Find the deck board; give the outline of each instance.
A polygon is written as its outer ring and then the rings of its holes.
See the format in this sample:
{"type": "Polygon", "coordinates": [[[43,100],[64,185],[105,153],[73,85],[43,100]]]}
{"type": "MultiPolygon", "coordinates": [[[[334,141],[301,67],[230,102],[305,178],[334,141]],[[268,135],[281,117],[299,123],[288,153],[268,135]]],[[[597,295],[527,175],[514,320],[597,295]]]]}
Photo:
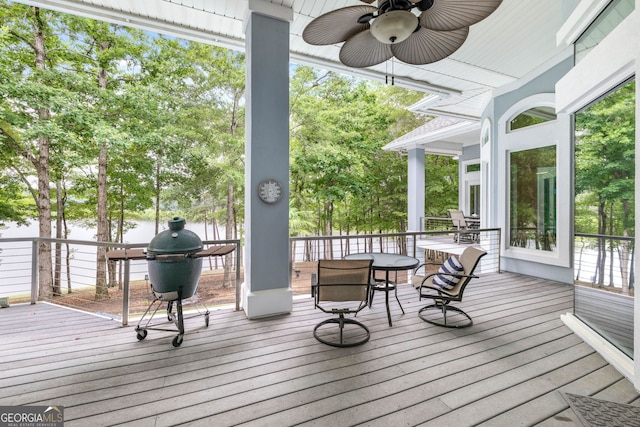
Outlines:
{"type": "Polygon", "coordinates": [[[108,425],[159,426],[182,424],[198,426],[351,425],[384,426],[417,425],[452,426],[475,425],[572,425],[574,416],[560,391],[620,402],[640,404],[640,400],[632,385],[562,323],[559,315],[572,311],[573,287],[509,273],[484,275],[468,288],[461,306],[474,318],[473,328],[451,330],[426,324],[415,313],[429,301],[419,301],[416,291],[402,284],[397,287],[405,315],[393,297],[390,302],[393,327],[388,327],[383,295],[376,295],[373,307],[357,315],[371,330],[371,340],[363,346],[340,350],[320,344],[312,337],[313,326],[328,315],[314,309],[311,298],[296,298],[292,314],[250,321],[241,313],[228,308],[212,310],[207,329],[202,317],[187,319],[183,345],[175,349],[170,342],[176,333],[150,330],[147,339],[137,342],[133,326],[123,327],[116,321],[47,304],[14,306],[0,311],[0,331],[5,344],[0,349],[0,405],[64,405],[66,426],[108,425]]]}

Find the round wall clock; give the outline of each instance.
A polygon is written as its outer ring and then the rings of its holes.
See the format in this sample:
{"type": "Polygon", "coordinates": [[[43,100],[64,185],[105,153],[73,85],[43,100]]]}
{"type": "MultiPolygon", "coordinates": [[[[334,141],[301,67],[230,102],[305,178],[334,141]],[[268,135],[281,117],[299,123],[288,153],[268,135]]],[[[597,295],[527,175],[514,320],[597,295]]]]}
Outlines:
{"type": "Polygon", "coordinates": [[[277,180],[273,179],[266,179],[261,182],[258,186],[258,194],[261,200],[266,203],[272,204],[278,202],[282,196],[282,191],[281,184],[277,180]]]}

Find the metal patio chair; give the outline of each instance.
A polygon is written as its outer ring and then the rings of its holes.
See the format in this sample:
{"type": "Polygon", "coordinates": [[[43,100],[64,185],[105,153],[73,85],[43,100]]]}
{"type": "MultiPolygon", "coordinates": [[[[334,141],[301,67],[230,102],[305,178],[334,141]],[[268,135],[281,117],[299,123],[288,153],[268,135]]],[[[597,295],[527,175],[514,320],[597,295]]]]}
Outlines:
{"type": "Polygon", "coordinates": [[[449,209],[448,212],[451,219],[454,229],[461,231],[454,235],[454,241],[462,243],[463,242],[469,243],[473,242],[477,242],[479,239],[479,235],[478,231],[462,232],[468,230],[477,230],[477,223],[472,223],[468,221],[464,214],[462,210],[457,210],[449,209]]]}
{"type": "Polygon", "coordinates": [[[469,315],[458,307],[450,305],[451,302],[458,302],[462,301],[464,291],[471,280],[478,277],[474,273],[480,259],[488,253],[475,247],[467,247],[459,257],[451,256],[443,264],[425,263],[417,267],[412,279],[414,286],[418,289],[420,300],[424,298],[433,299],[433,303],[421,308],[418,313],[419,317],[424,321],[435,325],[453,328],[463,328],[472,326],[473,321],[469,315]],[[429,265],[441,265],[437,272],[424,274],[418,274],[419,270],[429,265]]]}
{"type": "Polygon", "coordinates": [[[352,318],[344,317],[349,314],[355,315],[368,305],[372,259],[356,259],[352,260],[318,260],[317,283],[313,284],[312,294],[314,298],[315,307],[326,313],[339,316],[322,321],[314,327],[314,337],[319,341],[330,346],[341,347],[351,347],[366,343],[370,337],[369,329],[363,324],[352,318]]]}

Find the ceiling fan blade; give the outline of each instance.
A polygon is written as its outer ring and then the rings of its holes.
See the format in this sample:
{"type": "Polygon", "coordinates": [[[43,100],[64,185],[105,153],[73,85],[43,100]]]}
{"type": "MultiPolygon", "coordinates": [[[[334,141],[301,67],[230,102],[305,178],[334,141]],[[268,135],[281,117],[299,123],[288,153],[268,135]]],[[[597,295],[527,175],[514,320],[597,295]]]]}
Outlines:
{"type": "Polygon", "coordinates": [[[469,31],[468,27],[451,31],[436,31],[421,27],[418,31],[414,32],[408,39],[398,44],[390,45],[392,51],[396,58],[406,63],[417,65],[429,64],[438,61],[447,57],[453,53],[462,46],[468,35],[469,31]]]}
{"type": "Polygon", "coordinates": [[[389,59],[393,56],[390,45],[381,43],[371,34],[370,29],[356,34],[347,40],[341,49],[339,57],[341,62],[349,67],[360,68],[371,66],[381,63],[389,59]]]}
{"type": "Polygon", "coordinates": [[[343,42],[355,34],[366,30],[370,27],[369,23],[358,23],[358,19],[363,15],[370,14],[378,11],[376,7],[364,6],[354,6],[337,9],[320,16],[307,25],[303,32],[302,36],[305,42],[314,45],[328,45],[343,42]]]}
{"type": "Polygon", "coordinates": [[[449,31],[471,26],[487,17],[499,7],[503,0],[435,0],[433,6],[421,13],[420,18],[420,25],[433,30],[442,31],[449,31]]]}

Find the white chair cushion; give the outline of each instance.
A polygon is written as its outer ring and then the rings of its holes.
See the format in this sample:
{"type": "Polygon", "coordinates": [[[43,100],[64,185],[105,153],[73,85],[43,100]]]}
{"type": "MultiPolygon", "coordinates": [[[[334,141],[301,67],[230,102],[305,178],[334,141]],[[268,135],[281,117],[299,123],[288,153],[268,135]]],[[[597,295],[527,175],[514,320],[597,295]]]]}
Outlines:
{"type": "Polygon", "coordinates": [[[450,290],[454,288],[461,278],[453,276],[447,274],[459,274],[464,272],[464,268],[460,262],[455,256],[451,256],[442,264],[437,273],[444,273],[434,276],[432,282],[435,287],[438,287],[444,290],[450,290]]]}

